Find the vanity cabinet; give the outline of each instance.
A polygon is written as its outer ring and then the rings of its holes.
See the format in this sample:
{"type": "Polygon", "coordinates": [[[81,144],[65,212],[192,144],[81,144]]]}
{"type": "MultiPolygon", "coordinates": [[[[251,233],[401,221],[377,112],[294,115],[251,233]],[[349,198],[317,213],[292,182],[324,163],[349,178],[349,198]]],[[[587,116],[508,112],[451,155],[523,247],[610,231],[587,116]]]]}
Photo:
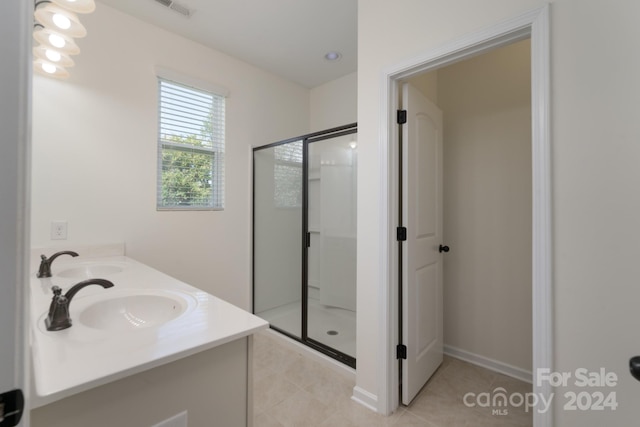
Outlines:
{"type": "Polygon", "coordinates": [[[31,427],[239,427],[252,425],[252,352],[253,334],[268,327],[267,322],[227,302],[165,274],[124,255],[124,245],[83,247],[78,252],[84,255],[56,262],[51,277],[37,278],[39,255],[48,249],[34,249],[32,254],[31,315],[32,386],[30,400],[31,427]],[[75,288],[84,273],[103,276],[115,285],[105,289],[99,286],[87,286],[70,302],[71,327],[55,331],[47,330],[44,321],[50,311],[51,289],[57,285],[63,293],[75,288]]]}
{"type": "MultiPolygon", "coordinates": [[[[252,425],[252,389],[251,385],[252,349],[252,335],[219,346],[91,389],[31,410],[31,427],[164,427],[162,422],[186,410],[189,427],[235,427],[252,425]]],[[[171,423],[168,427],[183,426],[171,423]]]]}

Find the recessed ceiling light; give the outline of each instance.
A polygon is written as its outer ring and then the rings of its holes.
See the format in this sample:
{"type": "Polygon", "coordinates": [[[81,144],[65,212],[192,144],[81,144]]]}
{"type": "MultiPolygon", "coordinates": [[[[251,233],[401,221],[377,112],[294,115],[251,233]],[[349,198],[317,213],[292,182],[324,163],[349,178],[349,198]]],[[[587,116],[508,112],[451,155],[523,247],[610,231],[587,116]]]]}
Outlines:
{"type": "Polygon", "coordinates": [[[342,55],[340,52],[335,51],[331,51],[327,53],[324,56],[326,60],[331,61],[336,61],[341,59],[342,55]]]}

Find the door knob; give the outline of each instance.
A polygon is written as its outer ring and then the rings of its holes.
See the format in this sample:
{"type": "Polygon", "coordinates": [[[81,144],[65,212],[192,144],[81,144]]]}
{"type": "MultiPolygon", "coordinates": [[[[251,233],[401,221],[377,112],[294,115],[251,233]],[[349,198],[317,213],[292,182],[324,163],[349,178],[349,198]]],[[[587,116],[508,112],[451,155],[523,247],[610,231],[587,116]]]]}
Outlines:
{"type": "Polygon", "coordinates": [[[444,252],[446,252],[444,253],[449,252],[450,248],[448,246],[444,245],[440,244],[442,245],[439,245],[439,251],[440,253],[444,252]]]}
{"type": "Polygon", "coordinates": [[[635,356],[630,359],[629,364],[630,371],[632,376],[636,379],[640,381],[640,356],[635,356]]]}

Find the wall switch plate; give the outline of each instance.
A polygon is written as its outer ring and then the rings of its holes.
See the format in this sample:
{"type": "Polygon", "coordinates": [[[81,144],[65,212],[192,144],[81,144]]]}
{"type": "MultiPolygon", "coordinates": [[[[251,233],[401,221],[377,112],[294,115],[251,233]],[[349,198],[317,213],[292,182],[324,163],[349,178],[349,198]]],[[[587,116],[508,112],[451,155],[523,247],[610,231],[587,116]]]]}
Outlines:
{"type": "Polygon", "coordinates": [[[51,240],[67,240],[67,221],[51,221],[51,240]]]}
{"type": "Polygon", "coordinates": [[[187,411],[184,411],[170,418],[160,422],[151,427],[188,427],[187,421],[187,411]]]}

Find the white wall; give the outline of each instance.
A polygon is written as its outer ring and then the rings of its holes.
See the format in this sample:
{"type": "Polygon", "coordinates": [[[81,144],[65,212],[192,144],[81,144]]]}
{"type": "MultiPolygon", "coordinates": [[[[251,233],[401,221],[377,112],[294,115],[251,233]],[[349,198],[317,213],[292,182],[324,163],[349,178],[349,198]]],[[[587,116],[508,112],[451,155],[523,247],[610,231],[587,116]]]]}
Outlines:
{"type": "MultiPolygon", "coordinates": [[[[553,225],[553,277],[555,370],[573,372],[578,366],[594,370],[603,367],[618,374],[619,382],[615,389],[619,405],[616,411],[563,411],[565,389],[559,389],[554,401],[556,426],[632,425],[637,418],[637,403],[640,399],[640,385],[628,375],[628,357],[640,353],[637,329],[640,267],[640,223],[640,193],[636,190],[640,177],[640,122],[637,118],[637,101],[640,97],[640,56],[636,55],[640,29],[636,21],[640,11],[640,3],[623,0],[557,0],[551,3],[551,93],[553,225]]],[[[470,32],[547,3],[540,0],[462,0],[454,3],[438,0],[406,0],[401,3],[363,0],[359,2],[359,54],[358,87],[359,156],[358,255],[358,360],[357,385],[374,397],[380,394],[377,358],[379,338],[379,287],[382,279],[376,266],[380,261],[379,233],[380,221],[379,191],[376,184],[380,178],[379,144],[385,141],[379,133],[381,76],[383,70],[470,32]],[[381,27],[395,29],[391,31],[380,31],[381,27]]]]}
{"type": "Polygon", "coordinates": [[[357,121],[357,74],[355,72],[312,89],[310,90],[310,132],[320,131],[339,126],[350,124],[357,121]]]}
{"type": "Polygon", "coordinates": [[[439,106],[438,99],[439,86],[438,85],[438,74],[440,70],[432,70],[434,71],[427,72],[409,79],[409,83],[415,87],[428,99],[435,104],[439,106]]]}
{"type": "Polygon", "coordinates": [[[100,3],[94,13],[82,17],[89,36],[78,41],[82,51],[67,81],[58,81],[38,76],[34,77],[32,243],[35,247],[60,244],[72,250],[74,244],[125,241],[128,255],[243,308],[250,309],[250,193],[251,147],[309,132],[309,90],[235,59],[132,18],[100,3]],[[156,212],[157,81],[153,71],[156,65],[170,68],[185,75],[226,87],[231,95],[227,99],[225,211],[156,212]],[[69,240],[61,242],[48,239],[51,220],[68,220],[69,240]]]}
{"type": "Polygon", "coordinates": [[[532,202],[531,179],[531,120],[530,41],[526,40],[437,70],[439,108],[444,112],[444,242],[453,249],[444,257],[444,345],[532,372],[532,292],[531,284],[532,232],[531,222],[532,202]]]}

